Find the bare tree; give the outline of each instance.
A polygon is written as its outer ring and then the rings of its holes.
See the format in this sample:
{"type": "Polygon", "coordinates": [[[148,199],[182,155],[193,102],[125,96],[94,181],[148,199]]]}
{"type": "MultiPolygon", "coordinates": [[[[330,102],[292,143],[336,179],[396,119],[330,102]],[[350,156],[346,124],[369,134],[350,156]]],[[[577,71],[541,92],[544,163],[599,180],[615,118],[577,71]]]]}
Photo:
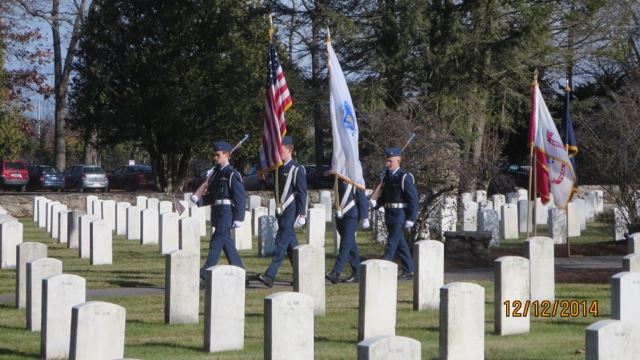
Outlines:
{"type": "MultiPolygon", "coordinates": [[[[53,91],[55,98],[55,167],[62,171],[66,166],[66,143],[65,139],[66,129],[67,98],[70,76],[80,34],[87,9],[88,0],[74,0],[61,3],[60,0],[11,0],[28,15],[45,21],[51,26],[52,34],[52,45],[54,57],[54,87],[53,91]],[[68,36],[69,40],[64,56],[62,44],[64,36],[68,36]]],[[[90,12],[93,3],[89,7],[90,12]]]]}
{"type": "Polygon", "coordinates": [[[584,171],[590,173],[598,183],[603,184],[603,190],[612,201],[618,206],[625,209],[623,215],[628,224],[640,224],[640,149],[638,145],[640,138],[640,86],[637,79],[629,82],[621,94],[611,94],[609,98],[600,100],[597,105],[599,110],[582,120],[579,135],[582,140],[581,150],[586,161],[584,171]]]}

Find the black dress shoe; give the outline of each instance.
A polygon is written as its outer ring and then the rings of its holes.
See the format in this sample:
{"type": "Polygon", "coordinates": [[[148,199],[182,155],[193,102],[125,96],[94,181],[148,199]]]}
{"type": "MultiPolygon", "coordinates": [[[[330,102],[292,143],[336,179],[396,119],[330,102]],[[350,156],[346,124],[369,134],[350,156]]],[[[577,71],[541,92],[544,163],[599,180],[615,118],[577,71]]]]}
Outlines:
{"type": "Polygon", "coordinates": [[[339,280],[339,273],[331,272],[325,274],[325,278],[331,282],[333,284],[337,284],[339,280]]]}
{"type": "Polygon", "coordinates": [[[359,281],[359,277],[357,276],[353,276],[353,275],[341,281],[344,283],[358,283],[359,281]]]}
{"type": "Polygon", "coordinates": [[[403,280],[409,280],[413,279],[414,275],[414,273],[412,272],[403,272],[398,278],[398,279],[403,280]]]}
{"type": "Polygon", "coordinates": [[[274,280],[270,277],[266,275],[262,274],[259,274],[258,276],[258,280],[268,287],[270,288],[274,286],[273,285],[274,280]]]}

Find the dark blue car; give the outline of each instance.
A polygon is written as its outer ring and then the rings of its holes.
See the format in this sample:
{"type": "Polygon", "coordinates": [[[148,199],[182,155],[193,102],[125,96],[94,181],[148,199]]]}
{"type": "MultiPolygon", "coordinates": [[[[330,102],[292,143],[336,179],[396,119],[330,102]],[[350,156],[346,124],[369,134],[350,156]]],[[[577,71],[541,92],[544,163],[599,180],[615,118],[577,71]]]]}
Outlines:
{"type": "Polygon", "coordinates": [[[46,165],[34,165],[28,166],[29,178],[28,188],[31,190],[44,189],[49,189],[55,191],[61,191],[64,187],[64,178],[62,173],[54,168],[46,165]]]}

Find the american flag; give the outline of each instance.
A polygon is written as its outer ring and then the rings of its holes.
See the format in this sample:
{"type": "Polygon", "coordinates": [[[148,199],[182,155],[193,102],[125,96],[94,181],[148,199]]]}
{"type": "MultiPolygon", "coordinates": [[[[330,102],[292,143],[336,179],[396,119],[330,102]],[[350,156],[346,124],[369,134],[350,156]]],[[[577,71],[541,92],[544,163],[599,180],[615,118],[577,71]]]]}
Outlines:
{"type": "Polygon", "coordinates": [[[174,204],[176,212],[178,212],[179,215],[183,215],[181,214],[186,210],[184,206],[174,197],[174,204]]]}
{"type": "Polygon", "coordinates": [[[281,155],[282,139],[286,133],[286,126],[284,114],[292,105],[292,99],[289,92],[284,73],[280,64],[275,45],[270,42],[268,48],[266,92],[264,122],[264,130],[262,139],[262,143],[259,150],[260,162],[260,168],[263,170],[276,169],[282,162],[281,155]]]}

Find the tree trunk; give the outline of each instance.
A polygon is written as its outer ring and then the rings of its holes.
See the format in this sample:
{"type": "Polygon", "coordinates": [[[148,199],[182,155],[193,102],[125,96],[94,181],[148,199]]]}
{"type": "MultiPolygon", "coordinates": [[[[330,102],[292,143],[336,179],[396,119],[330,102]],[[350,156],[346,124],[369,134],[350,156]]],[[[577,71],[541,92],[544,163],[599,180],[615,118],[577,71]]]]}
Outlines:
{"type": "Polygon", "coordinates": [[[93,165],[97,164],[97,150],[95,146],[97,142],[97,134],[95,131],[91,131],[91,134],[88,135],[85,140],[84,153],[84,164],[89,165],[93,165]]]}
{"type": "Polygon", "coordinates": [[[321,105],[320,86],[320,48],[318,44],[320,41],[320,32],[321,26],[319,16],[315,12],[312,16],[312,42],[310,48],[312,71],[312,77],[311,81],[312,87],[317,96],[314,97],[313,110],[314,135],[315,141],[314,156],[315,154],[316,165],[319,166],[323,163],[324,159],[323,131],[322,126],[323,113],[321,105]]]}
{"type": "Polygon", "coordinates": [[[62,59],[61,50],[60,27],[59,0],[53,0],[51,13],[52,17],[52,32],[54,55],[54,80],[55,102],[55,122],[54,143],[55,165],[58,170],[63,171],[65,168],[66,157],[65,130],[66,95],[66,91],[62,92],[61,86],[62,80],[62,59]]]}

